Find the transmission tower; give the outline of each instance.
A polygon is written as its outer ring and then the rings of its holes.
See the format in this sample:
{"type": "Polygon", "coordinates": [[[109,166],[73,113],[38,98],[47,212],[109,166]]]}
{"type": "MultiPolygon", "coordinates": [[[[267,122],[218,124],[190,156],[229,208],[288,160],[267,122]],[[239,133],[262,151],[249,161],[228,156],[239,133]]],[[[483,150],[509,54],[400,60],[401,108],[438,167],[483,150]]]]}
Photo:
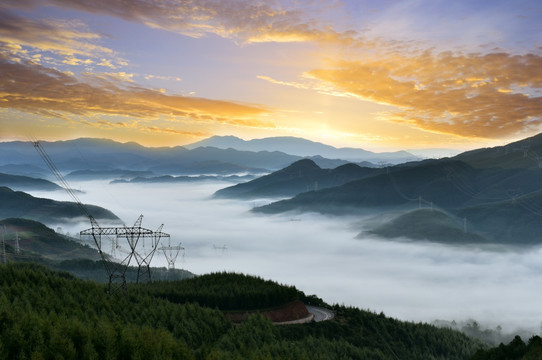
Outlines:
{"type": "Polygon", "coordinates": [[[20,248],[19,241],[18,232],[15,232],[15,253],[18,254],[20,253],[20,248]]]}
{"type": "MultiPolygon", "coordinates": [[[[80,236],[91,236],[102,259],[106,271],[109,278],[108,289],[108,293],[112,294],[119,291],[126,292],[126,272],[135,253],[137,244],[140,238],[145,237],[155,237],[154,231],[140,227],[143,215],[138,218],[132,227],[122,226],[124,227],[101,227],[96,220],[84,205],[62,175],[38,141],[33,141],[34,146],[51,171],[81,210],[88,218],[92,228],[80,232],[80,236]],[[129,249],[123,253],[124,258],[119,261],[115,261],[103,251],[102,240],[104,238],[113,238],[114,244],[114,249],[123,250],[119,243],[119,239],[125,239],[129,249]]],[[[150,272],[150,259],[146,264],[150,272]]]]}
{"type": "Polygon", "coordinates": [[[2,248],[3,262],[4,266],[7,262],[6,256],[5,239],[5,235],[6,231],[5,224],[2,229],[2,248]]]}
{"type": "Polygon", "coordinates": [[[164,246],[159,249],[163,251],[163,252],[165,256],[168,263],[168,271],[172,269],[175,269],[175,263],[178,256],[181,250],[185,250],[180,244],[176,246],[171,246],[171,243],[169,238],[168,240],[168,246],[164,246]]]}
{"type": "Polygon", "coordinates": [[[134,251],[134,254],[138,267],[136,283],[145,282],[151,282],[151,275],[150,264],[155,253],[157,249],[161,239],[167,237],[169,243],[170,236],[169,234],[162,232],[163,224],[150,236],[146,234],[142,234],[142,242],[141,251],[134,251]],[[151,241],[151,246],[148,252],[145,251],[145,238],[150,237],[151,241]]]}
{"type": "Polygon", "coordinates": [[[122,227],[94,227],[80,232],[80,236],[92,236],[101,248],[102,238],[112,238],[116,247],[122,255],[118,261],[111,260],[104,256],[102,258],[109,277],[109,282],[108,289],[109,293],[114,293],[120,290],[126,291],[126,272],[132,259],[135,258],[138,264],[138,272],[137,283],[144,272],[150,280],[150,262],[153,256],[148,256],[142,257],[136,250],[138,243],[140,239],[149,238],[155,239],[157,236],[164,237],[170,235],[160,232],[158,236],[154,231],[141,227],[143,215],[141,215],[131,227],[126,226],[122,227]],[[126,250],[124,242],[129,246],[126,250]]]}
{"type": "Polygon", "coordinates": [[[225,244],[221,246],[218,246],[214,244],[213,245],[214,250],[219,251],[217,250],[221,250],[222,254],[227,250],[227,246],[225,244]]]}

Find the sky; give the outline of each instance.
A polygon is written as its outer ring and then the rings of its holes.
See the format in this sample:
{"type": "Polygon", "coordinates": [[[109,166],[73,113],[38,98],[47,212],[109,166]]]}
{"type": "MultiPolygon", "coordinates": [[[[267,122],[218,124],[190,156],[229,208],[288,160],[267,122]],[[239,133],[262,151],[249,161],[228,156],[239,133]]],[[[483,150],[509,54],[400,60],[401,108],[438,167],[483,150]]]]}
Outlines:
{"type": "Polygon", "coordinates": [[[384,0],[265,0],[7,0],[0,2],[0,141],[34,138],[46,140],[60,140],[87,137],[108,138],[123,142],[134,141],[146,146],[173,146],[189,144],[216,135],[233,135],[246,139],[280,136],[297,136],[339,147],[357,147],[375,151],[421,148],[445,148],[464,149],[500,145],[542,132],[542,3],[537,0],[498,1],[384,0]]]}

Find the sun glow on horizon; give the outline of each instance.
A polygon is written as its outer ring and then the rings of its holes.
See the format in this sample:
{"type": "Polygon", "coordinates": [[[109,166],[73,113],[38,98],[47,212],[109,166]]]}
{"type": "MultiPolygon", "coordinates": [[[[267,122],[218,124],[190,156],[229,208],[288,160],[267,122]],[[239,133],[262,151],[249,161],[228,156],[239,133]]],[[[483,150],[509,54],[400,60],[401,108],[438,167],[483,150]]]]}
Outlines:
{"type": "Polygon", "coordinates": [[[162,3],[141,1],[126,8],[114,2],[95,7],[89,3],[28,0],[24,6],[14,2],[0,6],[4,26],[0,31],[0,139],[24,138],[29,130],[45,138],[101,137],[122,141],[135,141],[147,146],[175,146],[194,142],[211,136],[230,134],[243,138],[298,136],[336,146],[375,149],[393,149],[439,147],[465,149],[527,137],[542,131],[542,55],[540,23],[530,8],[536,1],[494,8],[486,3],[472,13],[469,2],[458,2],[455,8],[444,11],[439,7],[342,1],[331,6],[326,1],[308,6],[279,1],[254,4],[247,0],[234,0],[229,7],[219,2],[195,1],[195,8],[179,1],[174,8],[162,3]],[[497,36],[490,35],[498,20],[511,24],[497,36]],[[419,23],[434,27],[434,32],[420,32],[419,23]],[[484,16],[484,11],[496,15],[495,19],[484,16]],[[460,18],[463,26],[451,26],[460,18]],[[511,41],[523,36],[522,44],[511,41]]]}

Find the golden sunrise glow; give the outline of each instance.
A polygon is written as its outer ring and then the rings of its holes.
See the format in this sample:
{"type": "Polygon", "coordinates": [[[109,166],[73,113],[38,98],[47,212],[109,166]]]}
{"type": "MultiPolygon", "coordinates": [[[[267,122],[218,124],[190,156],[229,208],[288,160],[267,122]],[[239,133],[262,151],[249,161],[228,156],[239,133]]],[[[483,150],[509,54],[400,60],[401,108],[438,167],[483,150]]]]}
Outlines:
{"type": "MultiPolygon", "coordinates": [[[[65,2],[29,0],[20,6],[14,3],[0,7],[4,25],[0,30],[0,104],[2,119],[2,137],[24,137],[25,128],[60,138],[79,136],[107,137],[146,144],[182,144],[213,135],[235,135],[246,138],[289,135],[307,137],[336,145],[381,148],[482,145],[525,136],[541,131],[542,97],[542,50],[533,43],[518,50],[501,40],[485,39],[496,42],[492,48],[485,43],[476,44],[458,27],[440,31],[456,31],[448,44],[436,38],[416,38],[420,34],[408,27],[394,32],[384,14],[396,11],[393,5],[382,5],[378,12],[356,12],[364,3],[339,2],[333,5],[323,2],[306,6],[284,2],[255,2],[247,0],[174,2],[101,2],[99,6],[90,1],[65,2]],[[76,19],[56,11],[64,7],[81,15],[76,19]],[[462,36],[473,51],[458,50],[462,36]],[[40,11],[45,4],[50,14],[42,17],[40,11]],[[107,25],[102,28],[95,24],[99,18],[107,25]]],[[[509,18],[521,31],[520,18],[509,18]]],[[[422,16],[406,11],[405,17],[422,16]]]]}

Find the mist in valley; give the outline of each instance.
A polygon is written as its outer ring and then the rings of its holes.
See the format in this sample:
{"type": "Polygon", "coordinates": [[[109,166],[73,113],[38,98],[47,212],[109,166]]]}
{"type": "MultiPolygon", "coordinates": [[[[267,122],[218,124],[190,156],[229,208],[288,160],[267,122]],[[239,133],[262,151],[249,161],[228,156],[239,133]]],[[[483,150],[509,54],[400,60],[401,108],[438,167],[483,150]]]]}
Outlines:
{"type": "MultiPolygon", "coordinates": [[[[539,334],[542,317],[542,309],[539,302],[542,291],[542,248],[484,247],[465,246],[461,247],[410,241],[391,241],[373,237],[356,238],[366,219],[358,217],[328,217],[316,214],[287,214],[271,216],[250,213],[255,201],[219,200],[210,198],[215,191],[232,184],[224,182],[205,182],[181,184],[110,184],[102,180],[72,183],[73,188],[84,190],[79,196],[83,203],[98,205],[113,211],[130,227],[140,214],[144,215],[142,226],[154,230],[163,223],[163,231],[171,235],[171,245],[181,244],[186,250],[184,258],[180,255],[175,268],[183,268],[197,275],[217,271],[234,271],[258,276],[294,286],[308,294],[316,294],[327,302],[354,306],[385,314],[402,320],[431,322],[438,319],[459,322],[474,318],[483,326],[494,329],[500,325],[504,332],[513,332],[520,328],[539,334]]],[[[73,235],[91,226],[88,222],[67,224],[46,224],[55,229],[59,226],[73,235]]],[[[31,195],[69,201],[68,195],[63,192],[35,192],[31,195]]],[[[152,266],[167,266],[162,252],[156,252],[152,266]]],[[[110,250],[110,245],[103,245],[105,251],[110,250]]],[[[258,205],[267,200],[256,200],[258,205]]]]}

